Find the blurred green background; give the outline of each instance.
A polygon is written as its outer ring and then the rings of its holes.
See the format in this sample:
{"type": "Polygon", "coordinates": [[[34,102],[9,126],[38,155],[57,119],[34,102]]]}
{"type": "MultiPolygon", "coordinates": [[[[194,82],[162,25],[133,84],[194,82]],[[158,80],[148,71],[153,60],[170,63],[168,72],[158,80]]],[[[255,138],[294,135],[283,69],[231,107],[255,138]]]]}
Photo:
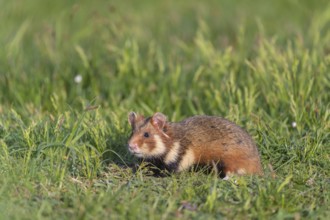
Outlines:
{"type": "MultiPolygon", "coordinates": [[[[246,62],[255,59],[264,40],[276,45],[280,51],[290,46],[293,50],[300,47],[322,56],[329,52],[329,3],[325,1],[244,1],[136,1],[46,1],[28,0],[26,1],[1,1],[1,11],[0,42],[2,49],[0,53],[0,85],[1,91],[0,98],[2,105],[10,105],[23,108],[27,102],[42,110],[53,111],[51,98],[55,97],[61,105],[75,106],[80,99],[97,102],[109,108],[119,107],[139,109],[143,106],[148,106],[152,110],[164,110],[169,112],[174,109],[186,114],[197,113],[188,108],[187,99],[193,99],[202,106],[199,110],[206,113],[219,113],[226,114],[228,106],[223,106],[213,111],[214,107],[205,99],[207,95],[205,90],[228,83],[229,75],[237,75],[239,79],[235,81],[235,86],[240,87],[253,80],[258,90],[262,86],[247,67],[246,62]],[[73,78],[77,75],[81,75],[83,79],[82,85],[76,85],[73,78]],[[199,78],[198,82],[193,82],[194,77],[199,78]]],[[[219,98],[226,99],[229,95],[221,93],[219,98]]]]}

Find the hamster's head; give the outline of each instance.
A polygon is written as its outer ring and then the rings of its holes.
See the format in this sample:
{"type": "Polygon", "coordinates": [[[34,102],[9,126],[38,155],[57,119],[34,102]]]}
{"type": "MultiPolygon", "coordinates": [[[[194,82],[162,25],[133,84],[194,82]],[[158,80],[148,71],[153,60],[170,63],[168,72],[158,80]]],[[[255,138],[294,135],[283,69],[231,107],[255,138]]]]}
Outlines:
{"type": "Polygon", "coordinates": [[[132,128],[132,133],[129,139],[128,144],[128,150],[134,155],[141,158],[157,158],[163,156],[167,152],[166,141],[169,137],[165,134],[164,130],[166,126],[166,116],[161,113],[155,113],[153,116],[145,118],[144,116],[136,114],[135,112],[130,112],[128,116],[128,120],[132,128]]]}

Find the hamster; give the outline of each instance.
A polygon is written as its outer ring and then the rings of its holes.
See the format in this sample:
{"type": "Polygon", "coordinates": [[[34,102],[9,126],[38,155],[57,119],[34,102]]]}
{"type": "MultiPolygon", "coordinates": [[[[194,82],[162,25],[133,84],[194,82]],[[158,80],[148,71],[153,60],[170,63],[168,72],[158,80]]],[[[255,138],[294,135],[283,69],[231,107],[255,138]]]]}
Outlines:
{"type": "Polygon", "coordinates": [[[128,142],[128,149],[132,154],[153,164],[160,170],[166,170],[170,172],[180,172],[188,169],[194,166],[202,166],[215,167],[221,178],[227,178],[233,174],[240,175],[251,175],[255,174],[259,175],[263,174],[258,150],[256,145],[248,133],[240,127],[232,122],[222,118],[214,116],[193,116],[179,122],[169,122],[164,114],[160,113],[156,113],[150,117],[145,117],[134,112],[130,112],[128,116],[128,120],[132,128],[132,133],[128,142]]]}

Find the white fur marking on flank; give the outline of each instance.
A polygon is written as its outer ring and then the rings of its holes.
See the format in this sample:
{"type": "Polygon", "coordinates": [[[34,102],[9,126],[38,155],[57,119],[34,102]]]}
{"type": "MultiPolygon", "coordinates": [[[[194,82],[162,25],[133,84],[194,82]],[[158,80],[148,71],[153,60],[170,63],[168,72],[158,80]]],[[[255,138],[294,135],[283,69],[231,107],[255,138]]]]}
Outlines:
{"type": "Polygon", "coordinates": [[[151,152],[153,156],[159,156],[165,153],[166,151],[166,147],[161,138],[159,137],[161,136],[155,135],[154,136],[154,140],[155,138],[156,145],[152,152],[151,152]]]}
{"type": "Polygon", "coordinates": [[[172,146],[171,148],[165,157],[166,158],[164,160],[165,164],[169,164],[176,161],[178,156],[180,147],[180,143],[179,142],[175,142],[172,146]]]}
{"type": "Polygon", "coordinates": [[[242,175],[246,174],[246,170],[243,168],[237,170],[237,174],[242,175]]]}
{"type": "Polygon", "coordinates": [[[194,164],[195,160],[195,156],[193,150],[189,149],[188,149],[184,155],[178,167],[178,170],[179,172],[188,168],[194,164]]]}

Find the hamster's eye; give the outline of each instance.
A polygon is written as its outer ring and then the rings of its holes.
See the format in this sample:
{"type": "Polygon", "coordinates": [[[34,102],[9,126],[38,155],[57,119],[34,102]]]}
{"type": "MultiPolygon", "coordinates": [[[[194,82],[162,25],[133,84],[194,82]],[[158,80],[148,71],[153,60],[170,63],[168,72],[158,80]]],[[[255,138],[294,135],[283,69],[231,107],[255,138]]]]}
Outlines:
{"type": "Polygon", "coordinates": [[[149,133],[147,132],[145,132],[144,135],[144,137],[148,138],[149,137],[149,133]]]}

